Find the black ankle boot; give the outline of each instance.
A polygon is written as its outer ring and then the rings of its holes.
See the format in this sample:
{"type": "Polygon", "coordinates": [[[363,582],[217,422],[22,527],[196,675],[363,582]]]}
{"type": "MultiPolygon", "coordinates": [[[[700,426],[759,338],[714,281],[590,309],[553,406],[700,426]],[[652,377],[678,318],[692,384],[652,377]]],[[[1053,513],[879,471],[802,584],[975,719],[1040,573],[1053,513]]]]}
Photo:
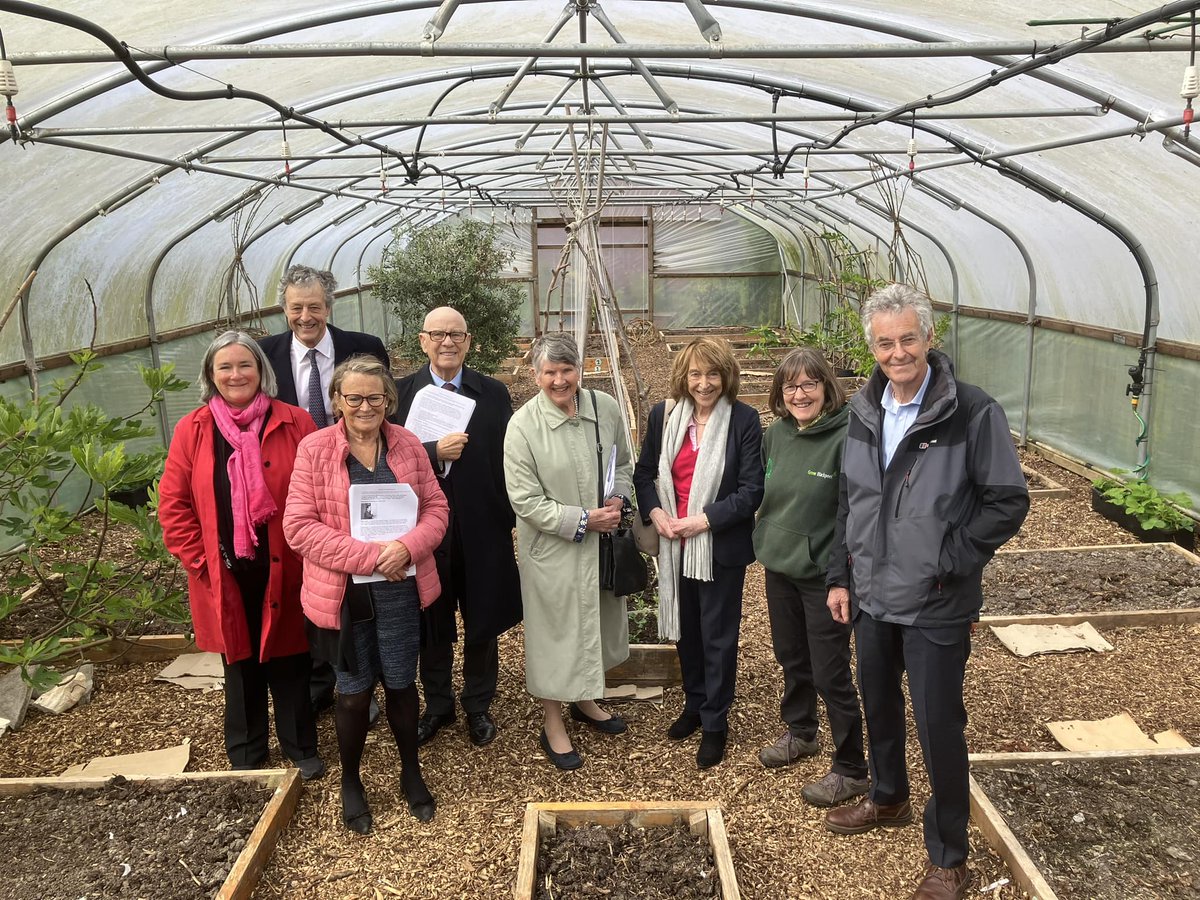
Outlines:
{"type": "Polygon", "coordinates": [[[711,731],[702,731],[702,738],[697,754],[697,764],[699,769],[705,769],[715,766],[723,760],[727,741],[727,730],[711,731]]]}

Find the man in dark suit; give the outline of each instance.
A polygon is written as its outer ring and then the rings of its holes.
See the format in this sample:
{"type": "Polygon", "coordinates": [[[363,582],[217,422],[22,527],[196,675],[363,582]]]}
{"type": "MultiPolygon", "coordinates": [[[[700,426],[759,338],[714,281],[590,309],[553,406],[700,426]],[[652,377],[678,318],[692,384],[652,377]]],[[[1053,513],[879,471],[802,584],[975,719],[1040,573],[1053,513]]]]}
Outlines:
{"type": "MultiPolygon", "coordinates": [[[[279,297],[289,328],[288,332],[261,338],[260,343],[276,376],[279,399],[309,411],[319,428],[333,423],[329,388],[334,368],[346,359],[359,354],[373,355],[390,369],[390,361],[383,342],[377,336],[338,329],[326,322],[331,312],[336,281],[332,273],[301,265],[293,265],[284,273],[279,284],[279,297]]],[[[333,704],[335,677],[329,663],[314,661],[310,690],[314,709],[320,711],[333,704]]],[[[378,705],[371,700],[371,722],[378,718],[378,705]]]]}
{"type": "Polygon", "coordinates": [[[496,736],[496,723],[488,710],[496,690],[498,671],[498,636],[521,620],[520,581],[513,553],[512,532],[515,521],[506,493],[503,471],[503,438],[512,412],[509,391],[502,383],[462,365],[472,343],[464,317],[454,309],[442,306],[426,315],[419,340],[430,364],[398,382],[399,402],[395,420],[403,425],[417,392],[429,385],[456,391],[477,401],[466,430],[424,444],[450,506],[450,523],[436,558],[443,595],[423,613],[420,670],[426,708],[417,728],[419,745],[456,720],[452,682],[453,646],[457,636],[455,609],[461,611],[465,632],[463,643],[463,689],[459,699],[466,714],[469,738],[477,747],[490,743],[496,736]]]}

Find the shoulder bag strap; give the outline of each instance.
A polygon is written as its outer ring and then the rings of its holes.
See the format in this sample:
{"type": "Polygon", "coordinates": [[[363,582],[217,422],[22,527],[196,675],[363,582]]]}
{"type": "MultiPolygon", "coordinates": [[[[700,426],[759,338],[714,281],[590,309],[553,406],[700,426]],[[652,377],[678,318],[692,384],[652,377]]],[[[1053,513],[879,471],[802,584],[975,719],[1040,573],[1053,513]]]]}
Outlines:
{"type": "Polygon", "coordinates": [[[603,449],[600,437],[598,422],[598,409],[596,405],[594,389],[589,389],[589,393],[593,407],[597,457],[598,458],[597,483],[598,507],[603,507],[605,499],[603,495],[603,484],[604,472],[603,449]]]}

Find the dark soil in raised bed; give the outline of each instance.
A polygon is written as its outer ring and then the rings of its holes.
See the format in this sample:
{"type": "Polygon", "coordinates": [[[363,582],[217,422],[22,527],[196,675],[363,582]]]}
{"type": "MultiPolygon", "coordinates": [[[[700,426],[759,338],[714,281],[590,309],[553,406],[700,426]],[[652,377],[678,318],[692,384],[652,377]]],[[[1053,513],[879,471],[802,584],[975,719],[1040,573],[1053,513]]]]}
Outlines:
{"type": "Polygon", "coordinates": [[[9,900],[40,900],[127,897],[185,900],[213,897],[229,874],[273,791],[260,786],[236,781],[183,781],[153,784],[128,781],[118,776],[107,787],[67,790],[47,789],[24,795],[0,797],[0,845],[6,849],[2,894],[9,900]]]}
{"type": "Polygon", "coordinates": [[[998,768],[975,768],[973,774],[1059,898],[1070,900],[1158,900],[1200,897],[1200,820],[1194,799],[1200,788],[1200,758],[1142,758],[1072,761],[1056,765],[1035,764],[998,768]]]}
{"type": "Polygon", "coordinates": [[[535,900],[591,900],[600,896],[613,900],[686,900],[721,897],[719,880],[706,838],[691,834],[687,826],[680,823],[673,826],[636,827],[629,824],[608,827],[597,825],[558,829],[540,839],[535,900]]]}
{"type": "Polygon", "coordinates": [[[1200,568],[1177,553],[1160,547],[1123,549],[1094,549],[1070,551],[999,554],[985,568],[983,578],[983,615],[1052,614],[1117,610],[1143,610],[1200,607],[1200,568]]]}

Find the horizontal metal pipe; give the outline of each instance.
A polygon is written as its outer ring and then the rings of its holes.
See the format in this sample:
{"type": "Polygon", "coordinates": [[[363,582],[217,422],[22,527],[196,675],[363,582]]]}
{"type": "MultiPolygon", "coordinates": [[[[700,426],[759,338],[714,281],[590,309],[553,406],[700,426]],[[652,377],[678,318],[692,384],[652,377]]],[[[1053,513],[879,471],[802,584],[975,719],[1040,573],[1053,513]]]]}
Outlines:
{"type": "MultiPolygon", "coordinates": [[[[718,150],[709,149],[672,151],[632,149],[606,152],[608,156],[617,155],[644,158],[679,158],[771,156],[772,148],[764,146],[757,148],[718,150]]],[[[810,156],[841,155],[906,155],[906,148],[897,146],[890,148],[834,148],[830,150],[813,150],[810,156]]],[[[346,160],[366,159],[378,161],[379,153],[346,152],[321,154],[292,154],[291,161],[346,160]]],[[[279,155],[263,156],[203,156],[200,161],[210,164],[238,163],[279,162],[279,155]]],[[[494,158],[499,154],[486,150],[446,150],[439,148],[436,152],[437,157],[494,158]]],[[[545,157],[546,150],[519,150],[505,149],[501,155],[505,157],[545,157]]],[[[921,146],[920,155],[933,154],[959,155],[961,151],[952,147],[928,148],[921,146]]],[[[579,148],[578,155],[582,157],[599,157],[603,152],[593,148],[579,148]]]]}
{"type": "MultiPolygon", "coordinates": [[[[658,125],[772,123],[828,123],[853,122],[862,117],[844,113],[789,114],[785,113],[739,114],[691,113],[674,116],[665,114],[541,115],[504,115],[497,117],[483,113],[468,115],[421,116],[370,120],[329,120],[326,124],[341,129],[361,129],[415,127],[424,125],[531,124],[551,126],[621,124],[654,124],[658,125]]],[[[280,122],[268,123],[234,123],[219,125],[181,126],[130,126],[59,128],[37,128],[32,130],[36,136],[69,136],[73,137],[142,134],[205,133],[228,131],[275,131],[281,128],[280,122]]],[[[921,117],[922,122],[946,120],[989,120],[1012,118],[1103,117],[1107,112],[1099,106],[1045,109],[1024,109],[958,112],[938,111],[921,117]]],[[[311,127],[302,123],[289,123],[285,127],[291,132],[311,127]]]]}
{"type": "MultiPolygon", "coordinates": [[[[434,44],[423,42],[330,42],[241,45],[237,44],[193,44],[169,45],[151,51],[129,49],[134,60],[178,62],[200,60],[371,57],[470,57],[511,58],[515,57],[649,59],[796,59],[933,58],[993,56],[1034,56],[1059,46],[1054,41],[951,41],[916,43],[800,44],[756,44],[733,46],[726,44],[636,44],[452,42],[439,41],[434,44]]],[[[15,65],[47,65],[113,63],[112,54],[94,50],[12,52],[8,57],[15,65]]],[[[1140,37],[1111,41],[1091,49],[1088,53],[1187,52],[1188,46],[1182,42],[1148,41],[1140,37]]]]}

